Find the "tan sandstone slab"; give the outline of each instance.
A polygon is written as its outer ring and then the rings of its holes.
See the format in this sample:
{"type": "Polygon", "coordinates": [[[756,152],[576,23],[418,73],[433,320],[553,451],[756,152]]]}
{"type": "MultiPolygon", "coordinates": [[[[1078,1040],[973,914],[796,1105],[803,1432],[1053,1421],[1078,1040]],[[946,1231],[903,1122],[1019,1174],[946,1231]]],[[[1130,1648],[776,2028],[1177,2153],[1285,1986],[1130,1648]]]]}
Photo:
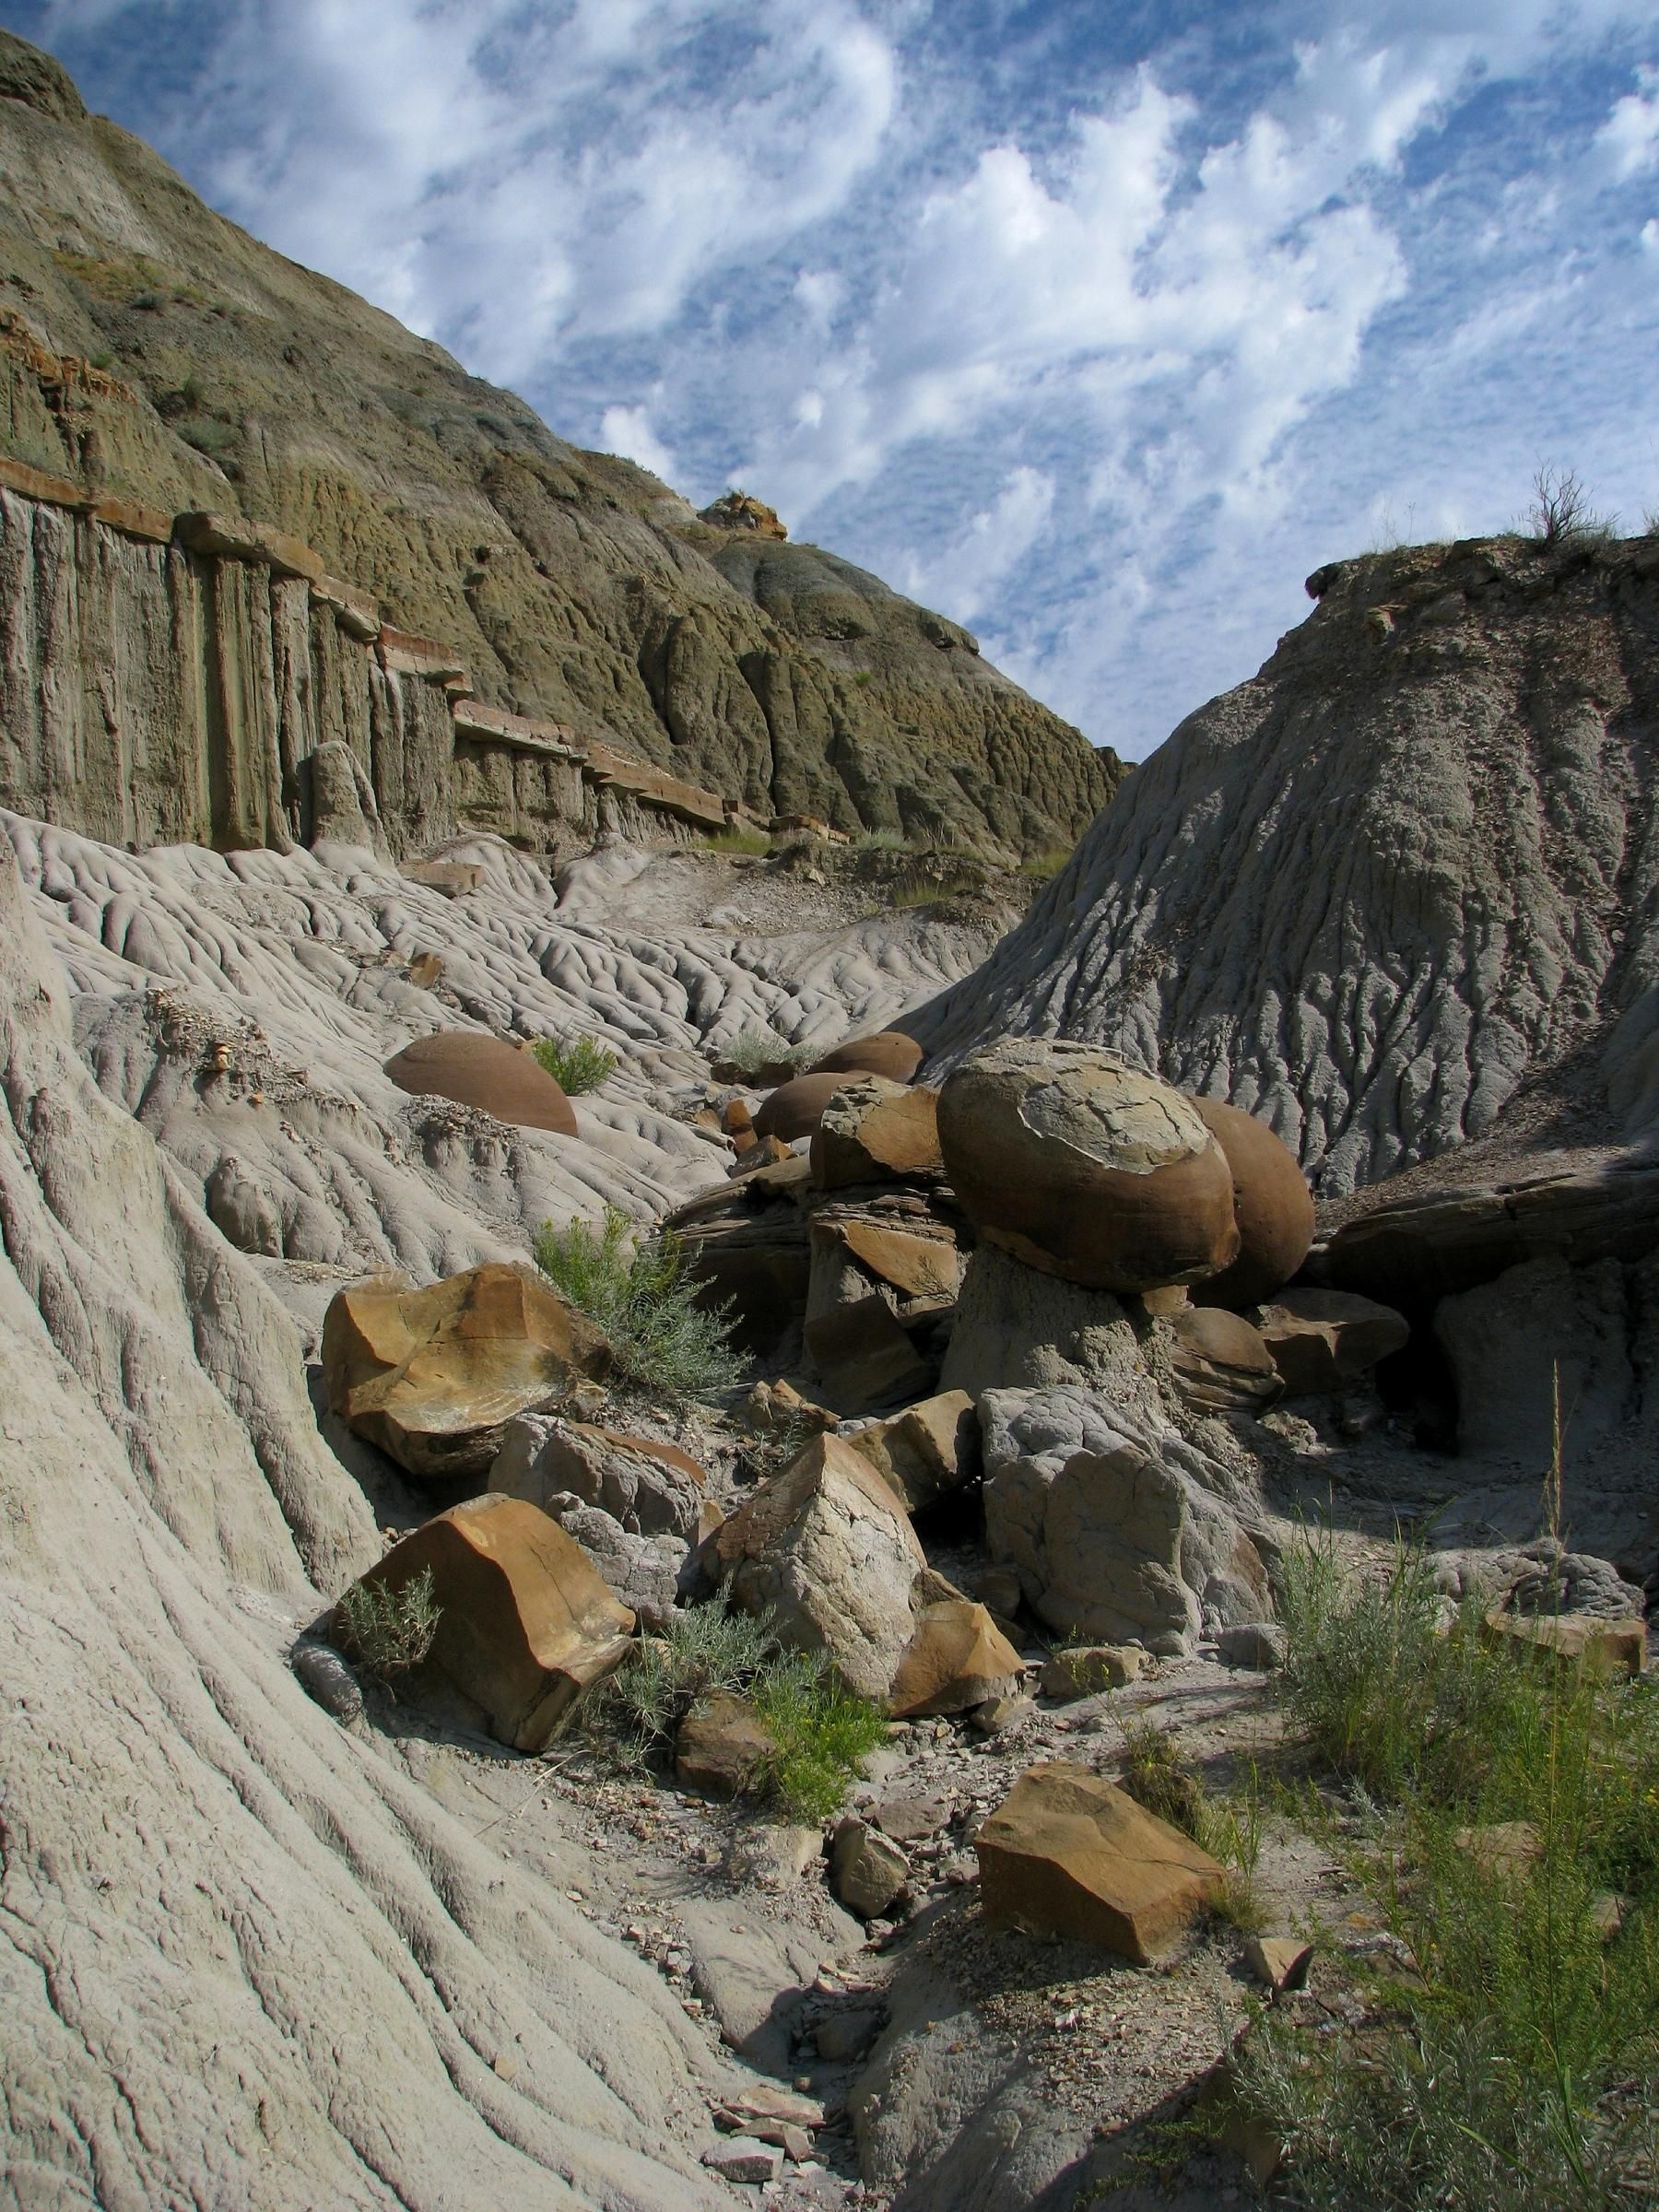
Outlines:
{"type": "MultiPolygon", "coordinates": [[[[626,1650],[635,1616],[616,1601],[579,1545],[547,1516],[524,1501],[487,1495],[451,1509],[408,1535],[359,1581],[397,1590],[429,1568],[440,1618],[427,1663],[487,1713],[492,1735],[521,1751],[539,1750],[581,1692],[616,1667],[626,1650]]],[[[345,1631],[338,1608],[330,1624],[336,1641],[345,1631]]]]}
{"type": "Polygon", "coordinates": [[[959,1488],[978,1471],[981,1453],[980,1428],[972,1396],[959,1389],[923,1400],[891,1419],[874,1423],[853,1433],[848,1440],[914,1513],[959,1488]]]}
{"type": "Polygon", "coordinates": [[[1255,1324],[1289,1395],[1334,1394],[1362,1378],[1379,1360],[1402,1348],[1410,1337],[1409,1324],[1396,1310],[1354,1293],[1308,1287],[1288,1288],[1258,1312],[1255,1324]]]}
{"type": "Polygon", "coordinates": [[[958,1713],[1016,1691],[1023,1679],[1023,1661],[982,1605],[960,1596],[925,1606],[917,1619],[915,1630],[900,1661],[889,1697],[889,1709],[896,1718],[958,1713]]]}
{"type": "Polygon", "coordinates": [[[801,1080],[831,1085],[829,1096],[821,1105],[811,1151],[813,1181],[822,1190],[940,1173],[943,1164],[938,1134],[938,1093],[924,1087],[911,1087],[876,1073],[818,1075],[801,1080]]]}
{"type": "Polygon", "coordinates": [[[1584,1666],[1603,1676],[1640,1677],[1646,1664],[1647,1626],[1641,1618],[1613,1619],[1588,1614],[1535,1615],[1499,1610],[1488,1614],[1483,1630],[1488,1642],[1508,1645],[1567,1667],[1584,1666]]]}
{"type": "Polygon", "coordinates": [[[977,1834],[982,1904],[987,1924],[1094,1941],[1142,1965],[1166,1952],[1225,1877],[1220,1865],[1177,1830],[1147,1812],[1121,1789],[1072,1762],[1052,1761],[1030,1767],[977,1834]]]}
{"type": "Polygon", "coordinates": [[[329,1408],[418,1478],[445,1481],[481,1477],[494,1461],[512,1417],[562,1400],[579,1379],[602,1380],[611,1367],[611,1348],[600,1331],[527,1270],[492,1263],[421,1289],[371,1281],[338,1292],[327,1311],[322,1338],[322,1362],[329,1408]]]}

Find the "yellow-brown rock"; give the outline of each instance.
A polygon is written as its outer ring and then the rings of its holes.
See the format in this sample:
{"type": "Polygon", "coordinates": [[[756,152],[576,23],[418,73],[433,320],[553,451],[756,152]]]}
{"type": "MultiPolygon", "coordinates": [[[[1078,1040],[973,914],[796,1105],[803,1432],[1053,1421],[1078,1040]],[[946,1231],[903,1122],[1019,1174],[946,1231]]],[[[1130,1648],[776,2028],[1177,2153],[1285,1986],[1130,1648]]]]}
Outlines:
{"type": "Polygon", "coordinates": [[[1225,1156],[1194,1104],[1172,1088],[1105,1049],[1053,1039],[1005,1039],[970,1056],[947,1077],[939,1097],[938,1127],[945,1171],[961,1206],[982,1237],[1034,1268],[1087,1287],[1124,1293],[1206,1279],[1232,1263],[1239,1250],[1230,1171],[1225,1156]]]}
{"type": "Polygon", "coordinates": [[[488,1112],[506,1123],[573,1136],[578,1134],[576,1118],[564,1090],[533,1056],[505,1040],[480,1032],[448,1031],[415,1041],[386,1062],[384,1072],[403,1090],[417,1095],[434,1095],[488,1112]]]}
{"type": "Polygon", "coordinates": [[[937,1501],[978,1472],[981,1453],[980,1428],[972,1396],[960,1389],[923,1400],[891,1419],[877,1422],[852,1433],[847,1441],[876,1470],[912,1513],[937,1501]]]}
{"type": "MultiPolygon", "coordinates": [[[[359,1580],[397,1591],[429,1568],[440,1618],[426,1665],[485,1711],[492,1735],[524,1752],[539,1750],[581,1692],[616,1667],[627,1648],[635,1616],[614,1599],[580,1546],[547,1515],[525,1501],[487,1495],[453,1508],[417,1528],[359,1580]]],[[[330,1634],[343,1633],[343,1615],[336,1609],[330,1634]]]]}
{"type": "Polygon", "coordinates": [[[982,1905],[987,1924],[1096,1942],[1139,1964],[1149,1964],[1167,1950],[1224,1879],[1224,1869],[1192,1840],[1088,1769],[1063,1760],[1029,1768],[977,1835],[982,1905]]]}
{"type": "Polygon", "coordinates": [[[1023,1665],[1018,1653],[997,1628],[984,1606],[961,1596],[926,1606],[918,1617],[912,1636],[900,1661],[889,1697],[890,1712],[898,1718],[957,1713],[1014,1691],[1023,1677],[1023,1665]]]}
{"type": "Polygon", "coordinates": [[[948,1234],[927,1236],[870,1218],[847,1218],[830,1224],[841,1243],[865,1269],[909,1299],[954,1299],[959,1287],[964,1261],[958,1245],[948,1234]]]}
{"type": "Polygon", "coordinates": [[[1240,1233],[1239,1254],[1230,1265],[1203,1283],[1200,1295],[1205,1304],[1241,1309],[1266,1299],[1293,1278],[1306,1258],[1314,1234],[1314,1205],[1310,1187],[1294,1155],[1264,1122],[1222,1101],[1194,1095],[1192,1101],[1225,1155],[1232,1177],[1235,1220],[1240,1233]]]}
{"type": "Polygon", "coordinates": [[[782,1083],[771,1092],[754,1117],[754,1131],[759,1138],[775,1136],[789,1144],[813,1134],[842,1079],[835,1075],[802,1075],[782,1083]]]}
{"type": "Polygon", "coordinates": [[[840,1085],[820,1110],[810,1153],[814,1182],[822,1190],[940,1173],[943,1165],[938,1135],[939,1094],[924,1087],[911,1088],[878,1075],[812,1077],[840,1085]]]}
{"type": "Polygon", "coordinates": [[[396,1283],[369,1282],[340,1291],[329,1306],[323,1331],[322,1361],[328,1405],[352,1429],[420,1479],[448,1481],[481,1477],[493,1461],[513,1416],[561,1403],[578,1379],[602,1380],[611,1367],[610,1347],[601,1332],[529,1270],[491,1263],[418,1290],[396,1283]]]}
{"type": "Polygon", "coordinates": [[[1284,1386],[1268,1347],[1258,1331],[1241,1316],[1220,1306],[1185,1306],[1171,1317],[1171,1361],[1175,1382],[1188,1403],[1201,1411],[1262,1411],[1282,1394],[1284,1386]]]}
{"type": "Polygon", "coordinates": [[[902,1032],[888,1030],[844,1041],[815,1063],[810,1073],[871,1073],[900,1084],[909,1084],[924,1058],[922,1047],[902,1032]]]}

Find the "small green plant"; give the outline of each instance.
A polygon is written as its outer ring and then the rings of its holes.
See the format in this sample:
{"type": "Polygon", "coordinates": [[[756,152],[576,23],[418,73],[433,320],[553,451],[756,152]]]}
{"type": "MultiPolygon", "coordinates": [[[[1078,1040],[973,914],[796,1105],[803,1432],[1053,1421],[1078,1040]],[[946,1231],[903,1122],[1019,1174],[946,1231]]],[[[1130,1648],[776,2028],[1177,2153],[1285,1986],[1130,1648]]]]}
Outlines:
{"type": "Polygon", "coordinates": [[[626,1766],[638,1767],[668,1748],[682,1719],[698,1698],[721,1690],[747,1698],[779,1747],[759,1780],[761,1789],[793,1818],[812,1823],[827,1819],[839,1808],[863,1759],[885,1740],[886,1723],[878,1709],[843,1688],[822,1656],[780,1651],[770,1621],[714,1604],[676,1612],[663,1634],[632,1645],[622,1665],[587,1706],[586,1735],[626,1766]]]}
{"type": "Polygon", "coordinates": [[[746,1074],[757,1074],[774,1067],[804,1068],[817,1054],[817,1048],[804,1043],[792,1043],[770,1030],[746,1029],[719,1049],[719,1057],[746,1074]]]}
{"type": "Polygon", "coordinates": [[[767,854],[771,850],[771,840],[766,833],[735,825],[700,841],[700,849],[708,853],[725,855],[741,854],[759,857],[767,854]]]}
{"type": "Polygon", "coordinates": [[[106,348],[96,348],[87,356],[88,364],[90,369],[100,372],[107,371],[112,368],[114,357],[112,351],[106,348]]]}
{"type": "Polygon", "coordinates": [[[433,1571],[429,1566],[400,1586],[372,1580],[355,1583],[342,1596],[340,1606],[347,1652],[389,1689],[395,1679],[419,1665],[429,1653],[442,1612],[435,1600],[433,1571]]]}
{"type": "Polygon", "coordinates": [[[211,417],[194,416],[180,420],[176,426],[179,437],[205,455],[217,460],[238,443],[241,433],[235,426],[211,417]]]}
{"type": "Polygon", "coordinates": [[[1019,872],[1022,876],[1044,883],[1056,876],[1071,858],[1072,848],[1056,847],[1025,858],[1019,865],[1019,872]]]}
{"type": "Polygon", "coordinates": [[[1202,1780],[1182,1754],[1175,1737],[1150,1719],[1140,1719],[1126,1726],[1123,1759],[1122,1787],[1146,1809],[1199,1841],[1206,1807],[1206,1794],[1202,1780]]]}
{"type": "Polygon", "coordinates": [[[677,1401],[717,1398],[738,1382],[742,1364],[731,1347],[730,1307],[711,1309],[699,1302],[699,1286],[686,1275],[686,1253],[672,1233],[636,1242],[627,1216],[608,1206],[599,1230],[578,1218],[561,1230],[545,1222],[535,1241],[535,1262],[564,1296],[605,1331],[621,1373],[647,1390],[677,1401]]]}
{"type": "Polygon", "coordinates": [[[617,1054],[593,1038],[581,1036],[568,1041],[549,1036],[535,1040],[531,1048],[534,1058],[571,1098],[598,1090],[615,1073],[619,1064],[617,1054]]]}

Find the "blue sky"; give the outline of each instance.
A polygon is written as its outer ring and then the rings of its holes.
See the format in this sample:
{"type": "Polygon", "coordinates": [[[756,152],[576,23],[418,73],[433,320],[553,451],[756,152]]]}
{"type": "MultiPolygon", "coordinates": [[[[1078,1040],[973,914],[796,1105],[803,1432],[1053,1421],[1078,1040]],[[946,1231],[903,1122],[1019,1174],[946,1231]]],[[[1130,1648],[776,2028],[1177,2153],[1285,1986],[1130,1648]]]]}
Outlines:
{"type": "Polygon", "coordinates": [[[774,502],[795,535],[832,547],[977,629],[992,656],[1098,740],[1141,758],[1194,705],[1250,673],[1307,609],[1300,580],[1324,560],[1391,540],[1499,528],[1521,512],[1537,463],[1567,464],[1632,528],[1659,500],[1659,9],[1611,0],[0,0],[0,21],[58,53],[91,103],[154,143],[209,201],[280,250],[344,281],[530,400],[562,436],[632,454],[700,504],[735,482],[774,502]]]}

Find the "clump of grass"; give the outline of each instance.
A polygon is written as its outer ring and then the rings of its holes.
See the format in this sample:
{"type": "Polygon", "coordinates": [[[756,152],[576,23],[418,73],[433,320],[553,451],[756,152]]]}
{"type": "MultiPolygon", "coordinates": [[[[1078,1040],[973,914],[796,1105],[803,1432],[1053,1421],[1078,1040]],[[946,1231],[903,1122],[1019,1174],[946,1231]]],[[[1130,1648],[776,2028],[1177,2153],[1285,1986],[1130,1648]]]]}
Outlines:
{"type": "Polygon", "coordinates": [[[240,431],[235,426],[214,417],[194,416],[182,418],[175,426],[181,439],[206,456],[217,460],[239,442],[240,431]]]}
{"type": "Polygon", "coordinates": [[[1445,1619],[1421,1548],[1401,1544],[1387,1576],[1345,1571],[1327,1539],[1288,1556],[1282,1613],[1289,1641],[1282,1690],[1313,1750],[1350,1789],[1364,1839],[1350,1856],[1416,1972],[1370,1986],[1371,2016],[1354,2035],[1318,2037],[1276,2012],[1257,2022],[1234,2060],[1239,2095],[1289,2147],[1294,2200],[1313,2208],[1362,2204],[1399,2212],[1449,2205],[1477,2212],[1626,2206],[1653,2200],[1659,2118],[1659,1694],[1651,1682],[1609,1681],[1487,1641],[1474,1606],[1445,1619]],[[1470,1849],[1468,1830],[1512,1820],[1528,1824],[1531,1850],[1498,1861],[1470,1849]],[[1607,1894],[1622,1899],[1620,1925],[1607,1935],[1607,1894]]]}
{"type": "Polygon", "coordinates": [[[699,1303],[699,1286],[687,1276],[684,1246],[672,1233],[636,1242],[627,1216],[608,1206],[599,1230],[578,1218],[561,1230],[545,1222],[534,1241],[536,1264],[568,1300],[602,1329],[609,1340],[620,1372],[647,1390],[677,1402],[717,1398],[738,1382],[742,1364],[731,1346],[730,1306],[712,1310],[699,1303]]]}
{"type": "Polygon", "coordinates": [[[792,1043],[771,1030],[747,1028],[719,1048],[719,1057],[744,1072],[754,1075],[771,1067],[786,1066],[795,1069],[804,1068],[816,1055],[817,1047],[803,1043],[792,1043]]]}
{"type": "Polygon", "coordinates": [[[1183,1753],[1176,1737],[1147,1717],[1126,1725],[1121,1786],[1144,1807],[1189,1836],[1225,1867],[1226,1878],[1211,1902],[1219,1916],[1241,1929],[1258,1930],[1266,1924],[1266,1907],[1254,1880],[1262,1840],[1262,1803],[1259,1780],[1253,1768],[1242,1789],[1225,1797],[1211,1796],[1200,1773],[1183,1753]]]}
{"type": "Polygon", "coordinates": [[[1148,1811],[1199,1841],[1206,1796],[1201,1778],[1183,1756],[1174,1736],[1150,1719],[1138,1720],[1126,1727],[1121,1786],[1148,1811]]]}
{"type": "Polygon", "coordinates": [[[534,1041],[530,1049],[535,1059],[571,1098],[596,1091],[614,1075],[619,1064],[616,1053],[591,1037],[582,1036],[567,1041],[547,1036],[534,1041]]]}
{"type": "Polygon", "coordinates": [[[768,834],[738,826],[734,826],[700,841],[700,849],[711,853],[759,856],[767,854],[771,850],[771,840],[768,834]]]}
{"type": "Polygon", "coordinates": [[[678,1725],[698,1698],[721,1690],[747,1698],[779,1748],[759,1779],[760,1790],[792,1818],[815,1824],[828,1819],[842,1804],[862,1759],[885,1740],[886,1721],[877,1707],[845,1690],[822,1655],[781,1651],[771,1623],[717,1604],[676,1613],[663,1636],[638,1642],[590,1706],[586,1733],[626,1764],[640,1765],[669,1748],[678,1725]]]}
{"type": "Polygon", "coordinates": [[[1026,877],[1041,882],[1051,880],[1065,865],[1071,856],[1071,848],[1056,847],[1025,858],[1019,865],[1019,873],[1026,877]]]}
{"type": "Polygon", "coordinates": [[[429,1566],[397,1588],[378,1581],[359,1582],[346,1591],[340,1602],[344,1639],[349,1653],[388,1689],[396,1678],[419,1665],[429,1653],[442,1612],[436,1602],[433,1571],[429,1566]]]}

